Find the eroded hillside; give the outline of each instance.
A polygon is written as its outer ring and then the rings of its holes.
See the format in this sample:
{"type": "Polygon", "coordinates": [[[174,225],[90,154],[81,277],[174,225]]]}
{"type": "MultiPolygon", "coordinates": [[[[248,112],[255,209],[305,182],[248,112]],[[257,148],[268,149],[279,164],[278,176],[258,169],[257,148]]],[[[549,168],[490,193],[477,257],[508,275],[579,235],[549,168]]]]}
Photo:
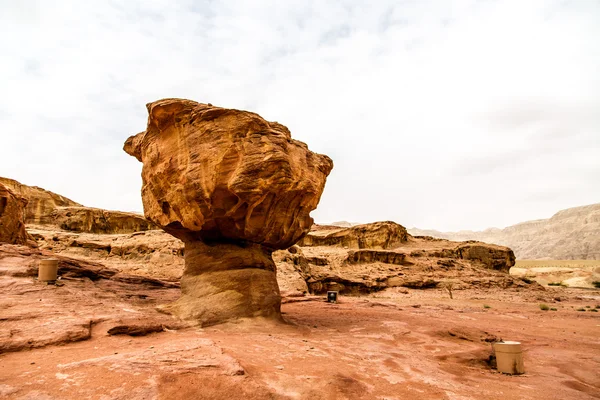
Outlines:
{"type": "Polygon", "coordinates": [[[492,228],[480,231],[443,232],[413,228],[408,230],[412,235],[424,235],[456,241],[476,240],[510,247],[515,253],[517,259],[545,259],[568,260],[600,260],[600,204],[593,204],[559,211],[550,218],[524,222],[502,229],[492,228]]]}

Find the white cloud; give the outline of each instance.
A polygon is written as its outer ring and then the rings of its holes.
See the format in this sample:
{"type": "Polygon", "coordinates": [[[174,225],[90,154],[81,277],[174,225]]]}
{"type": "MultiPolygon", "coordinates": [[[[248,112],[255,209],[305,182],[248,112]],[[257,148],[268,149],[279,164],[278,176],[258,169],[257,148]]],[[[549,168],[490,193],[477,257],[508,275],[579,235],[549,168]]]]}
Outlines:
{"type": "Polygon", "coordinates": [[[140,164],[121,150],[125,138],[146,128],[145,103],[164,97],[183,97],[227,107],[248,109],[289,126],[294,137],[306,142],[312,150],[331,155],[335,164],[320,205],[313,215],[318,221],[393,219],[405,225],[448,230],[503,226],[523,220],[546,217],[559,209],[600,200],[600,68],[600,4],[596,1],[375,1],[320,2],[316,1],[151,1],[105,2],[0,0],[0,88],[0,174],[61,193],[86,205],[120,210],[140,210],[140,164]]]}

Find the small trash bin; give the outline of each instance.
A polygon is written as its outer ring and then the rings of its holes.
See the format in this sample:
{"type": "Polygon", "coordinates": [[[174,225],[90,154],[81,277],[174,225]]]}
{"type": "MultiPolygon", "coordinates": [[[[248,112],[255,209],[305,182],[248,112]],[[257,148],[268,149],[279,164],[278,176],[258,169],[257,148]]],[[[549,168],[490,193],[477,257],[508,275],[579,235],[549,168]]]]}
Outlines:
{"type": "Polygon", "coordinates": [[[496,342],[493,346],[496,358],[497,368],[498,372],[514,375],[525,373],[522,352],[520,342],[510,341],[504,341],[502,342],[496,342]]]}
{"type": "Polygon", "coordinates": [[[338,293],[338,291],[328,291],[327,294],[327,302],[332,303],[337,303],[338,293]]]}
{"type": "Polygon", "coordinates": [[[45,260],[40,260],[39,264],[38,273],[38,281],[43,282],[55,282],[57,279],[58,263],[58,259],[43,259],[45,260]]]}

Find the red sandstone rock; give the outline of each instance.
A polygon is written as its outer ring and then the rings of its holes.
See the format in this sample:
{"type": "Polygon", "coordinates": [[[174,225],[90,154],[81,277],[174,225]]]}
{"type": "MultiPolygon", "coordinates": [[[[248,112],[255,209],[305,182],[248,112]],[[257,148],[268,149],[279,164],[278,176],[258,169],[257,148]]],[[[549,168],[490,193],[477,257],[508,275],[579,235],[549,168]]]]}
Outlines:
{"type": "Polygon", "coordinates": [[[63,196],[36,186],[31,186],[25,185],[15,180],[8,178],[0,177],[0,183],[6,186],[14,193],[27,200],[24,219],[25,223],[32,224],[47,223],[53,211],[59,207],[65,207],[70,206],[81,207],[82,205],[71,200],[63,196]]]}
{"type": "Polygon", "coordinates": [[[222,108],[180,99],[165,99],[148,104],[149,119],[146,131],[131,137],[125,143],[124,150],[144,163],[142,173],[143,183],[142,194],[145,216],[168,232],[184,241],[186,266],[182,280],[182,297],[167,309],[183,318],[197,321],[201,324],[211,324],[234,318],[260,316],[279,318],[280,296],[271,254],[273,250],[290,247],[308,232],[313,223],[309,213],[316,208],[333,164],[329,157],[311,152],[304,143],[292,139],[289,130],[279,123],[267,121],[251,112],[222,108]]]}
{"type": "Polygon", "coordinates": [[[24,209],[27,204],[27,200],[10,190],[4,185],[0,183],[0,242],[12,244],[26,244],[31,246],[35,246],[35,242],[25,229],[24,218],[24,209]]]}
{"type": "Polygon", "coordinates": [[[393,248],[408,240],[408,235],[407,231],[403,226],[391,221],[385,221],[359,225],[348,228],[318,226],[314,229],[299,242],[299,246],[340,246],[359,249],[386,249],[393,248]]]}

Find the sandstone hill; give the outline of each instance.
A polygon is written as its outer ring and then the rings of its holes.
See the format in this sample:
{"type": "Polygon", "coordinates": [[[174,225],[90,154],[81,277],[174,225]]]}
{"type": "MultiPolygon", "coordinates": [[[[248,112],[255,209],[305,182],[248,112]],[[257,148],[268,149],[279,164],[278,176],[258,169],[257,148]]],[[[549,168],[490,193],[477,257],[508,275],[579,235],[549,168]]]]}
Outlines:
{"type": "Polygon", "coordinates": [[[12,179],[0,177],[0,185],[4,185],[13,193],[21,198],[25,205],[24,214],[24,223],[30,225],[36,225],[53,226],[60,230],[103,234],[118,233],[130,233],[158,228],[139,214],[127,212],[115,211],[86,207],[63,196],[36,186],[29,186],[12,179]]]}
{"type": "Polygon", "coordinates": [[[443,232],[413,228],[408,230],[412,235],[425,235],[455,241],[476,240],[510,247],[515,253],[517,259],[544,259],[567,260],[600,260],[600,203],[558,211],[551,218],[524,222],[502,229],[492,228],[481,231],[443,232]]]}
{"type": "Polygon", "coordinates": [[[52,213],[56,208],[61,207],[77,206],[81,207],[82,205],[71,200],[63,196],[41,188],[40,187],[24,185],[17,181],[9,178],[0,177],[0,183],[27,200],[27,205],[25,211],[25,223],[37,223],[44,222],[48,215],[52,213]]]}

